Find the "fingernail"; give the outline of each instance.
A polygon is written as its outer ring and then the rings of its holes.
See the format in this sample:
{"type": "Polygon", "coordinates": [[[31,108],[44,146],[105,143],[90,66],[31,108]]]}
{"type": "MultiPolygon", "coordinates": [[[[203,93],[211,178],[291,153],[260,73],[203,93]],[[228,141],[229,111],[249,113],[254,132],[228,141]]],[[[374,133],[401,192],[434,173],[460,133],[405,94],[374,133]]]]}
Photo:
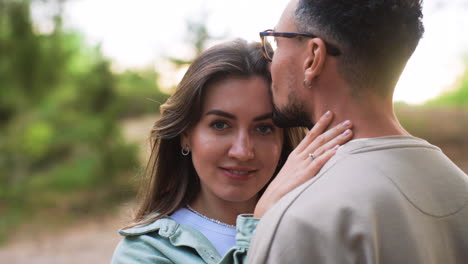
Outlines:
{"type": "Polygon", "coordinates": [[[327,111],[324,116],[327,118],[330,117],[331,113],[330,111],[327,111]]]}
{"type": "Polygon", "coordinates": [[[333,147],[333,150],[338,150],[340,146],[341,145],[335,145],[337,146],[333,147]]]}
{"type": "Polygon", "coordinates": [[[345,136],[347,136],[351,134],[351,130],[348,129],[344,131],[343,134],[345,136]]]}
{"type": "Polygon", "coordinates": [[[351,123],[350,120],[347,120],[342,123],[342,124],[344,127],[348,127],[351,123]]]}

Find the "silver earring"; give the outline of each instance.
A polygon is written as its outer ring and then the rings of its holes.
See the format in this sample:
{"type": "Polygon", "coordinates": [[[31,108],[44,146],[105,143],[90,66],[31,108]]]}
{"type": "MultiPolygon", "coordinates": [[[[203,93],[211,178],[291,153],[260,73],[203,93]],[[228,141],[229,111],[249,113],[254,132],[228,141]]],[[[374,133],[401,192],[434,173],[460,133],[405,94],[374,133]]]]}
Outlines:
{"type": "Polygon", "coordinates": [[[312,88],[312,85],[307,85],[307,81],[305,78],[303,82],[304,86],[305,87],[309,89],[312,88]]]}
{"type": "Polygon", "coordinates": [[[184,156],[188,156],[190,152],[190,149],[188,145],[186,143],[185,146],[181,148],[181,154],[184,156]]]}

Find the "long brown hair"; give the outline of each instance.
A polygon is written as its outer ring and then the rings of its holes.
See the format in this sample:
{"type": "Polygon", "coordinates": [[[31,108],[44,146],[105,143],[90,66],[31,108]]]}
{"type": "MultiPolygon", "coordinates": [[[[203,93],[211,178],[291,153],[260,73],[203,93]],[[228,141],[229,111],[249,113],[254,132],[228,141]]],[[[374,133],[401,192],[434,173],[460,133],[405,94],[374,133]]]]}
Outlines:
{"type": "MultiPolygon", "coordinates": [[[[268,63],[262,54],[260,43],[248,43],[242,39],[238,39],[213,46],[203,53],[192,63],[173,94],[161,107],[161,115],[152,128],[150,139],[152,149],[145,173],[146,178],[139,193],[140,203],[132,224],[128,227],[151,222],[155,220],[168,215],[180,208],[193,201],[200,189],[198,177],[190,158],[182,156],[181,149],[180,135],[199,121],[202,108],[204,90],[212,82],[230,76],[248,77],[255,76],[261,76],[270,84],[271,78],[268,68],[268,63]]],[[[289,154],[304,136],[304,129],[293,128],[285,130],[282,151],[276,173],[286,160],[289,154]]]]}

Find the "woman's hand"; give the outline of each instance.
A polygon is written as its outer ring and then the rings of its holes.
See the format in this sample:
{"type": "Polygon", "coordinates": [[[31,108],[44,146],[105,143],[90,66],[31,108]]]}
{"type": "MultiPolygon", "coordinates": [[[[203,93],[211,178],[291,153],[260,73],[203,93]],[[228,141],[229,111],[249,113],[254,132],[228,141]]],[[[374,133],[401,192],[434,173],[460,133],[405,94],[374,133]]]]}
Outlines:
{"type": "Polygon", "coordinates": [[[331,122],[333,118],[333,114],[329,111],[320,118],[320,119],[308,133],[298,146],[291,152],[286,162],[277,175],[264,192],[257,204],[254,213],[254,217],[260,218],[271,207],[281,198],[286,194],[315,176],[323,166],[336,152],[340,145],[350,140],[352,136],[352,131],[350,130],[352,123],[348,120],[339,124],[331,129],[325,131],[328,126],[331,122]]]}

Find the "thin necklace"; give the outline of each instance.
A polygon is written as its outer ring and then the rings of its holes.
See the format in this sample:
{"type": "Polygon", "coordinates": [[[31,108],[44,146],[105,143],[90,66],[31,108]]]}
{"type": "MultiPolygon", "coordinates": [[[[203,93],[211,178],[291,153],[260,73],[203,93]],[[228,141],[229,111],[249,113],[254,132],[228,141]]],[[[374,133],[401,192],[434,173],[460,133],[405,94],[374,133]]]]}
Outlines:
{"type": "Polygon", "coordinates": [[[218,220],[210,218],[200,213],[194,209],[189,205],[187,203],[186,207],[192,212],[206,220],[210,221],[223,226],[231,228],[236,228],[236,226],[235,225],[231,225],[226,223],[224,223],[218,220]]]}

